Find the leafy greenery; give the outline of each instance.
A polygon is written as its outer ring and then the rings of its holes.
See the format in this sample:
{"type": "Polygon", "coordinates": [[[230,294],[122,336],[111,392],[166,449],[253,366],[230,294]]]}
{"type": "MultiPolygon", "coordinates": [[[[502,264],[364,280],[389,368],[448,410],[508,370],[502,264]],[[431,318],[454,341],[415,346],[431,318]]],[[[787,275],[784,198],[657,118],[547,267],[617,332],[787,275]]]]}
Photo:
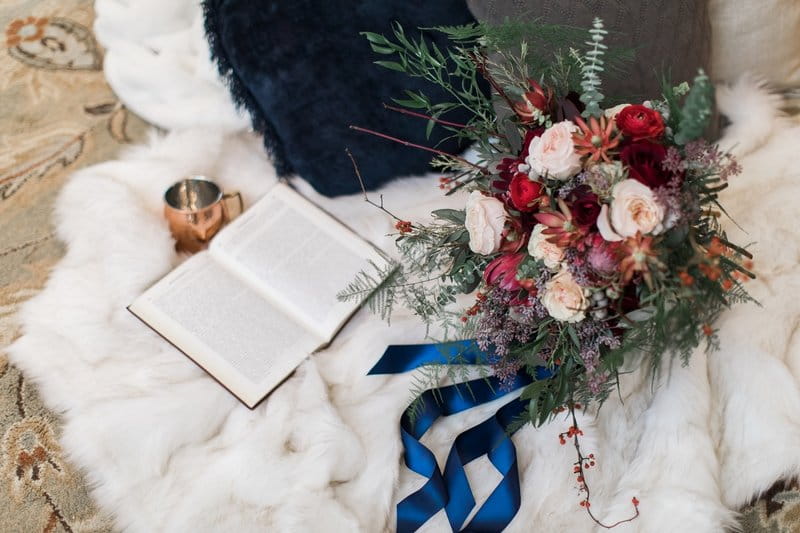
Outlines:
{"type": "MultiPolygon", "coordinates": [[[[532,377],[544,365],[553,377],[534,381],[523,390],[521,398],[528,402],[526,421],[541,425],[562,407],[573,409],[575,402],[604,401],[612,394],[624,369],[647,360],[655,377],[664,356],[678,357],[685,363],[700,343],[713,350],[719,342],[711,324],[730,306],[751,300],[742,282],[753,275],[744,267],[750,253],[728,241],[719,221],[724,212],[717,199],[725,184],[725,155],[691,142],[700,139],[711,115],[714,93],[707,76],[701,72],[691,85],[685,82],[675,86],[665,77],[663,99],[649,102],[666,120],[666,142],[684,165],[682,182],[669,192],[681,202],[680,222],[653,239],[654,256],[648,260],[647,275],[626,286],[616,280],[610,287],[588,288],[594,301],[610,301],[614,303],[588,312],[602,311],[603,315],[574,324],[541,317],[527,324],[511,298],[492,302],[509,321],[502,323],[517,332],[501,359],[508,370],[525,369],[532,377]],[[625,302],[635,300],[633,311],[625,302]]],[[[499,195],[509,184],[497,185],[504,160],[517,161],[526,135],[533,128],[550,126],[563,110],[584,105],[583,116],[599,117],[603,112],[602,74],[629,56],[606,48],[603,22],[596,19],[585,42],[585,30],[532,22],[510,22],[497,28],[479,24],[427,29],[445,34],[453,45],[443,50],[422,37],[410,38],[399,24],[394,25],[390,36],[364,32],[373,50],[382,57],[376,64],[436,83],[448,96],[447,102],[432,102],[424,93],[408,91],[394,102],[427,120],[428,133],[436,126],[472,143],[478,157],[469,161],[452,154],[438,153],[433,164],[451,173],[442,185],[448,194],[465,188],[499,195]],[[517,111],[538,88],[546,109],[523,120],[517,111]],[[470,119],[462,125],[447,120],[448,113],[467,110],[470,119]]],[[[363,302],[386,320],[399,305],[411,310],[426,324],[429,338],[435,330],[443,340],[487,336],[481,329],[481,315],[496,289],[484,280],[485,270],[492,260],[513,255],[519,248],[482,256],[470,250],[464,210],[443,209],[432,212],[432,219],[425,224],[399,221],[396,239],[398,260],[385,267],[375,266],[361,273],[339,294],[340,299],[363,302]],[[465,310],[456,305],[458,296],[475,295],[477,303],[465,310]]],[[[437,386],[443,378],[463,382],[475,369],[456,364],[425,367],[417,376],[415,393],[437,386]]],[[[526,298],[530,287],[546,282],[551,274],[541,261],[526,255],[516,266],[516,280],[528,285],[515,296],[526,298]]],[[[587,178],[585,174],[567,182],[539,177],[546,205],[556,206],[587,178]]],[[[517,221],[529,216],[506,204],[507,213],[517,221]]],[[[627,171],[620,167],[609,179],[620,181],[627,171]]],[[[513,244],[515,227],[505,239],[513,244]]]]}
{"type": "Polygon", "coordinates": [[[599,91],[602,83],[600,76],[604,70],[603,56],[607,47],[603,42],[605,35],[609,32],[605,30],[601,19],[595,18],[592,28],[589,32],[592,39],[585,44],[590,47],[585,55],[585,59],[579,59],[583,78],[581,83],[582,93],[580,99],[587,106],[582,115],[586,117],[593,116],[598,117],[603,113],[600,104],[605,96],[599,91]]]}
{"type": "Polygon", "coordinates": [[[714,101],[714,90],[707,75],[701,70],[695,79],[680,113],[680,117],[674,139],[677,144],[683,145],[702,136],[708,125],[711,118],[714,101]]]}

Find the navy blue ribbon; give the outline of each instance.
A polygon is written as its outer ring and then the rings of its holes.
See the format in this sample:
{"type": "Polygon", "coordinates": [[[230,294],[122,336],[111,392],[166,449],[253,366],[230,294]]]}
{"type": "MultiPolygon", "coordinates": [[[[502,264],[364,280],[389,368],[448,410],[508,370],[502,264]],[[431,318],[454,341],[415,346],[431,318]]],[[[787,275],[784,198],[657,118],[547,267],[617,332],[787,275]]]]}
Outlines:
{"type": "MultiPolygon", "coordinates": [[[[459,434],[452,444],[442,473],[433,453],[419,440],[439,417],[452,415],[500,398],[531,383],[533,378],[522,370],[509,382],[502,383],[494,376],[424,391],[413,414],[410,407],[403,413],[400,426],[406,467],[428,479],[420,489],[403,499],[397,506],[397,531],[403,533],[415,531],[443,508],[453,531],[498,532],[507,526],[520,508],[520,489],[516,453],[507,428],[524,411],[525,402],[515,398],[497,411],[493,416],[459,434]],[[485,454],[502,476],[502,480],[466,526],[462,526],[476,504],[464,469],[465,465],[485,454]]],[[[389,346],[377,364],[370,370],[369,374],[392,374],[405,372],[425,365],[440,364],[485,365],[488,358],[471,340],[450,343],[389,346]]],[[[545,367],[536,367],[536,380],[549,378],[553,373],[545,367]]]]}

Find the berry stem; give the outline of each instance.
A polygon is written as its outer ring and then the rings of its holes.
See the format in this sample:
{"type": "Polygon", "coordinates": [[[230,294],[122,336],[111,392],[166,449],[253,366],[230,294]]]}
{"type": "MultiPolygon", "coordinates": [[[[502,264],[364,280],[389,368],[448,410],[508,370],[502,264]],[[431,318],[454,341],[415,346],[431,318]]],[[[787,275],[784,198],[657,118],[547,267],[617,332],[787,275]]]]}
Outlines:
{"type": "Polygon", "coordinates": [[[631,517],[621,520],[609,525],[602,522],[594,515],[591,509],[591,495],[589,486],[584,471],[584,465],[589,464],[594,462],[592,456],[587,457],[583,455],[580,445],[579,437],[582,433],[579,428],[575,411],[576,405],[572,399],[569,405],[569,412],[572,419],[572,426],[571,430],[574,445],[578,459],[575,463],[574,471],[578,476],[579,483],[581,483],[581,488],[585,493],[585,497],[581,504],[585,509],[589,517],[599,526],[606,529],[612,529],[624,523],[633,522],[640,514],[638,506],[639,501],[634,497],[632,501],[635,513],[631,517]]]}

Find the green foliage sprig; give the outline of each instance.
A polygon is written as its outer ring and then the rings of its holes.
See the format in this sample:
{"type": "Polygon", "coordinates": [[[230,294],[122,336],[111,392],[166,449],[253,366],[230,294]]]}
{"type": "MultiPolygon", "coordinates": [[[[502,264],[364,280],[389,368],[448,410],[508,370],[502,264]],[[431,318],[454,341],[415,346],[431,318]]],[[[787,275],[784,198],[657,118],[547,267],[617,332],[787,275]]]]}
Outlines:
{"type": "Polygon", "coordinates": [[[582,92],[580,99],[586,106],[582,116],[587,117],[593,116],[598,117],[603,113],[599,103],[604,100],[604,96],[601,92],[602,81],[600,77],[604,70],[604,62],[603,57],[607,48],[603,41],[607,33],[601,19],[595,17],[592,28],[589,32],[592,39],[585,44],[590,47],[581,63],[581,71],[583,78],[581,84],[582,92]]]}
{"type": "Polygon", "coordinates": [[[679,116],[679,120],[674,140],[678,145],[683,145],[702,136],[708,126],[711,117],[714,104],[714,90],[707,75],[701,70],[695,78],[679,116]]]}

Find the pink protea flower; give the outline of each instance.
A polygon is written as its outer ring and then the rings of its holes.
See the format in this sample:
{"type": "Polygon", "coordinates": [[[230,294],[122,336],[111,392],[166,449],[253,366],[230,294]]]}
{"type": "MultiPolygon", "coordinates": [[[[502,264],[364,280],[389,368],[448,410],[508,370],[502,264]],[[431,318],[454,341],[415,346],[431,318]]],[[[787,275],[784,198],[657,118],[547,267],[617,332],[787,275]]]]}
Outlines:
{"type": "Polygon", "coordinates": [[[522,289],[523,287],[520,281],[516,278],[518,266],[525,257],[526,253],[516,253],[503,255],[495,259],[488,264],[484,272],[484,281],[489,285],[495,285],[504,290],[511,291],[522,289]]]}
{"type": "Polygon", "coordinates": [[[599,234],[595,233],[587,238],[587,245],[588,249],[586,257],[588,263],[593,272],[604,277],[610,276],[618,271],[620,251],[618,243],[614,243],[607,241],[599,234]]]}

